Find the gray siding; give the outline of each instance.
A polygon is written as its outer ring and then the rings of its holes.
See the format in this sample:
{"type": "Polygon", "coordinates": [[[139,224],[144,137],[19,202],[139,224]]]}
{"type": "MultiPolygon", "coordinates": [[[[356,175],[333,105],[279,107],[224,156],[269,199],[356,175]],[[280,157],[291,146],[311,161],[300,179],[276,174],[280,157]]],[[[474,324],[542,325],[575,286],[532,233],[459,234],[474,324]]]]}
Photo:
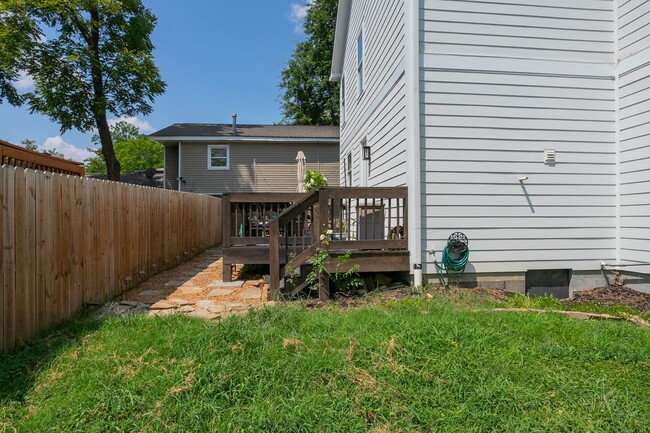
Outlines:
{"type": "Polygon", "coordinates": [[[649,46],[650,38],[650,3],[646,0],[620,0],[618,10],[618,28],[620,57],[625,58],[635,54],[645,49],[649,46]]]}
{"type": "MultiPolygon", "coordinates": [[[[622,71],[619,78],[620,140],[620,187],[621,259],[623,263],[636,265],[629,270],[650,274],[650,266],[636,266],[643,263],[650,263],[650,145],[649,141],[650,133],[650,59],[641,60],[631,59],[635,62],[626,71],[622,71]]],[[[644,45],[648,46],[650,40],[645,40],[644,45]]]]}
{"type": "Polygon", "coordinates": [[[182,147],[182,175],[185,181],[182,187],[184,191],[206,194],[217,194],[233,192],[295,192],[297,187],[296,164],[295,158],[299,151],[303,151],[307,159],[307,168],[321,171],[328,180],[331,186],[339,186],[339,144],[317,143],[249,143],[241,142],[219,143],[193,143],[183,142],[182,147]],[[228,144],[230,152],[230,170],[208,170],[208,148],[210,144],[228,144]],[[255,159],[255,173],[252,167],[255,159]]]}
{"type": "Polygon", "coordinates": [[[178,146],[168,145],[165,148],[165,179],[164,181],[166,189],[178,190],[178,146]]]}
{"type": "MultiPolygon", "coordinates": [[[[347,41],[343,72],[346,92],[345,97],[346,105],[345,122],[341,127],[341,160],[347,164],[347,155],[351,152],[353,156],[353,186],[361,185],[361,169],[362,165],[360,147],[363,139],[371,147],[372,161],[369,168],[368,186],[405,186],[406,159],[405,153],[404,27],[404,7],[403,0],[387,0],[380,2],[373,0],[353,1],[347,41]],[[358,91],[357,70],[357,37],[363,25],[364,31],[364,91],[361,96],[358,91]]],[[[346,184],[345,171],[341,172],[341,183],[346,184]]]]}
{"type": "Polygon", "coordinates": [[[425,274],[437,272],[428,250],[440,251],[450,233],[461,230],[470,238],[471,258],[468,272],[514,272],[543,268],[598,269],[600,261],[614,261],[616,250],[616,132],[614,68],[608,64],[614,62],[614,2],[597,0],[574,0],[568,7],[566,1],[552,0],[465,1],[447,0],[424,0],[420,11],[423,60],[421,75],[423,256],[425,274]],[[557,150],[557,164],[549,165],[544,162],[544,149],[557,150]],[[529,176],[522,185],[518,179],[522,176],[529,176]]]}

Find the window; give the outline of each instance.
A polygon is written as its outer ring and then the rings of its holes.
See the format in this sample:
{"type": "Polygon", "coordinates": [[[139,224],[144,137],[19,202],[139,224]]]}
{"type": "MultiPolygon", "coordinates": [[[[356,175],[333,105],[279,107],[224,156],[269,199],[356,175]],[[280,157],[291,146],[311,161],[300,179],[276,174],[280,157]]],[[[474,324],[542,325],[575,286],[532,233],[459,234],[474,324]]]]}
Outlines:
{"type": "Polygon", "coordinates": [[[364,90],[364,78],[363,63],[364,57],[363,48],[363,30],[361,30],[358,36],[357,41],[357,58],[358,62],[357,65],[357,70],[358,86],[359,96],[360,98],[364,90]]]}
{"type": "Polygon", "coordinates": [[[346,172],[347,178],[347,186],[352,186],[352,154],[350,151],[347,156],[347,174],[346,172]]]}
{"type": "Polygon", "coordinates": [[[225,145],[208,145],[208,170],[229,170],[229,146],[225,145]]]}
{"type": "Polygon", "coordinates": [[[340,120],[340,124],[343,125],[345,124],[345,76],[342,76],[340,84],[340,95],[341,105],[340,120]]]}

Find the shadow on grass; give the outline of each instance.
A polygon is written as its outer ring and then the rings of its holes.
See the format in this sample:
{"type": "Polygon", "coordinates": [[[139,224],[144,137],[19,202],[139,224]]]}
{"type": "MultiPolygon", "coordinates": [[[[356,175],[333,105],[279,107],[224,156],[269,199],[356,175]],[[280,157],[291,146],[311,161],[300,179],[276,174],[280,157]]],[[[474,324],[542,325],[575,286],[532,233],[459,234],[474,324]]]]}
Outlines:
{"type": "Polygon", "coordinates": [[[48,368],[53,360],[67,349],[80,346],[84,337],[98,330],[104,321],[94,320],[84,317],[79,317],[70,320],[50,330],[43,336],[33,339],[26,345],[8,354],[0,355],[0,403],[13,401],[22,402],[27,394],[32,388],[40,370],[48,368]]]}

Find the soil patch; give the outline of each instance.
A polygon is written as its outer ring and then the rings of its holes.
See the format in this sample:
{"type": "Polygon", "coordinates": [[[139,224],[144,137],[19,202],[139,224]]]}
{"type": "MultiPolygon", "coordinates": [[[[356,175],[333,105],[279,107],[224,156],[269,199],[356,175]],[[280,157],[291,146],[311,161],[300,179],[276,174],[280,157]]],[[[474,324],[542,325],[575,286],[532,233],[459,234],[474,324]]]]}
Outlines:
{"type": "Polygon", "coordinates": [[[448,297],[455,298],[469,294],[473,294],[491,300],[499,302],[505,302],[509,297],[513,296],[513,292],[507,292],[497,288],[483,287],[465,288],[437,286],[432,288],[433,290],[448,297]]]}
{"type": "Polygon", "coordinates": [[[603,287],[588,290],[575,293],[573,298],[562,301],[566,305],[570,305],[592,303],[597,303],[606,306],[615,304],[619,304],[627,307],[636,309],[643,313],[650,313],[650,294],[642,293],[625,286],[610,285],[603,287]]]}

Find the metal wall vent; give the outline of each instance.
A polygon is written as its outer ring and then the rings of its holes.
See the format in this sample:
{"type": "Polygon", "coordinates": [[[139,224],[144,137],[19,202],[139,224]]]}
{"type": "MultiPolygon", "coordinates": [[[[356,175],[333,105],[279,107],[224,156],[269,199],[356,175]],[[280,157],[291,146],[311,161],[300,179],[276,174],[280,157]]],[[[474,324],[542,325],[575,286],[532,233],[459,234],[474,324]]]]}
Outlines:
{"type": "Polygon", "coordinates": [[[545,159],[545,163],[548,164],[555,164],[556,160],[556,151],[552,149],[548,149],[544,151],[545,159]]]}

